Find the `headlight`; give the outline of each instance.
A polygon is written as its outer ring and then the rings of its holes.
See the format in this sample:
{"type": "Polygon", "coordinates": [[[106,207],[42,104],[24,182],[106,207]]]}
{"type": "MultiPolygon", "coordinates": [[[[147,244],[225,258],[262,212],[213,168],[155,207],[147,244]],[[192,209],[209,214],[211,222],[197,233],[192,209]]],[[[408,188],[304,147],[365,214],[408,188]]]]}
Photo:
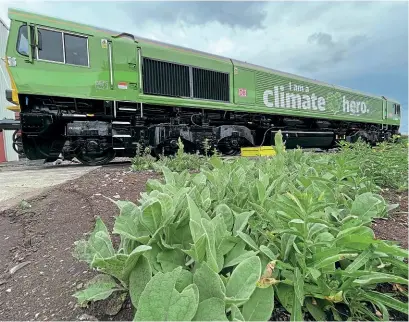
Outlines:
{"type": "Polygon", "coordinates": [[[16,65],[16,58],[14,57],[7,57],[8,61],[8,65],[11,67],[15,67],[16,65]]]}

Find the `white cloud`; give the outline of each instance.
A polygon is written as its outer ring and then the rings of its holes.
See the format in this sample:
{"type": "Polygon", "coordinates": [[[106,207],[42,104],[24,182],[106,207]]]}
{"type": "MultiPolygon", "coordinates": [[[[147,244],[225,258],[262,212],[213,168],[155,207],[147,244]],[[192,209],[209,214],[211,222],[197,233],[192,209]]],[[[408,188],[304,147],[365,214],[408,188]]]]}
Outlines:
{"type": "Polygon", "coordinates": [[[210,42],[206,50],[208,52],[210,52],[219,55],[226,55],[230,54],[233,49],[235,48],[235,44],[229,39],[225,37],[216,40],[212,42],[210,42]]]}

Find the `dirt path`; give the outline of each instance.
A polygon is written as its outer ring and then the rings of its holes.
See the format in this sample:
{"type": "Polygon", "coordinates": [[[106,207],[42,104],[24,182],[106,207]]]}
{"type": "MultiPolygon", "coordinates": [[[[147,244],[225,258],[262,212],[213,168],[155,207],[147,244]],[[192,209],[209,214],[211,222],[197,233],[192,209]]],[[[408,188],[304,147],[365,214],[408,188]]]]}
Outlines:
{"type": "Polygon", "coordinates": [[[380,239],[385,239],[393,241],[398,242],[401,247],[408,249],[408,191],[397,193],[392,190],[384,190],[382,193],[383,196],[388,203],[393,204],[399,204],[399,207],[393,210],[390,215],[389,218],[381,220],[379,219],[374,222],[372,227],[375,233],[375,236],[380,239]]]}
{"type": "MultiPolygon", "coordinates": [[[[34,199],[29,201],[31,207],[26,209],[15,208],[0,213],[0,320],[77,320],[85,312],[104,320],[129,320],[133,318],[129,302],[125,304],[125,309],[113,317],[101,314],[105,308],[105,303],[96,303],[86,310],[77,307],[76,300],[72,295],[88,281],[94,274],[85,263],[81,263],[72,257],[73,243],[81,238],[93,228],[96,216],[101,216],[111,231],[115,216],[119,213],[116,206],[103,196],[115,199],[138,201],[141,192],[145,190],[146,179],[158,176],[149,172],[133,173],[129,171],[129,164],[98,168],[81,177],[55,187],[42,193],[34,199]],[[9,270],[20,263],[28,263],[11,276],[9,270]]],[[[400,203],[400,208],[387,220],[375,221],[374,228],[377,238],[396,240],[407,249],[408,224],[407,219],[407,192],[399,195],[392,192],[385,192],[383,196],[393,203],[400,203]]]]}
{"type": "Polygon", "coordinates": [[[112,230],[113,219],[117,212],[117,207],[102,195],[115,199],[138,201],[140,191],[144,191],[147,178],[155,176],[151,173],[128,173],[129,165],[99,168],[79,178],[55,187],[50,191],[45,192],[29,202],[32,208],[24,209],[11,209],[0,213],[0,320],[76,320],[84,312],[77,306],[73,294],[77,288],[86,282],[93,276],[86,264],[78,262],[71,256],[73,243],[93,228],[96,216],[100,216],[112,230]],[[27,262],[28,264],[10,276],[9,270],[18,264],[27,262]]]}

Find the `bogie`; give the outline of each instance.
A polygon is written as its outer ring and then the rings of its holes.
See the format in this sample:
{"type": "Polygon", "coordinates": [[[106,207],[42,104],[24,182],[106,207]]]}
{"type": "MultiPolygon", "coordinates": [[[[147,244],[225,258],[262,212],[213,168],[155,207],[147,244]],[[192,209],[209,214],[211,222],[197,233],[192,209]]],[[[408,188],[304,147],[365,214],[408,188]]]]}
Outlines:
{"type": "Polygon", "coordinates": [[[242,147],[265,145],[274,145],[274,135],[278,130],[282,130],[284,142],[288,148],[302,147],[327,149],[336,146],[337,142],[342,139],[353,141],[360,137],[373,144],[387,138],[393,134],[393,127],[386,132],[376,125],[372,125],[325,120],[321,120],[273,115],[189,108],[176,108],[165,106],[142,105],[138,103],[71,99],[66,98],[31,96],[26,100],[22,95],[21,99],[29,104],[22,107],[21,117],[22,131],[22,140],[24,152],[29,159],[46,159],[50,161],[56,160],[62,153],[65,159],[76,158],[84,164],[95,165],[107,163],[117,156],[134,157],[138,146],[144,149],[148,147],[157,157],[162,154],[168,155],[176,153],[178,149],[177,139],[181,138],[186,152],[203,154],[214,149],[225,155],[238,155],[242,147]]]}

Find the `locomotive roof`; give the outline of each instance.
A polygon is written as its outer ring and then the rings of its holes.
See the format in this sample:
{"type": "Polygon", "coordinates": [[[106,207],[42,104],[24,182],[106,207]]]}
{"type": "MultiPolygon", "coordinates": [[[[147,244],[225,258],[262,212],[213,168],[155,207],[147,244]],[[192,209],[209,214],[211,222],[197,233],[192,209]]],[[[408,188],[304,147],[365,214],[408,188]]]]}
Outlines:
{"type": "MultiPolygon", "coordinates": [[[[355,90],[350,88],[344,87],[339,85],[331,84],[294,74],[285,72],[262,66],[245,62],[235,59],[209,53],[190,48],[180,46],[146,38],[135,35],[133,35],[134,39],[141,42],[184,51],[221,60],[235,64],[241,67],[245,67],[262,71],[275,73],[282,76],[291,77],[301,81],[305,81],[320,85],[331,87],[335,89],[346,91],[378,99],[382,99],[382,98],[398,103],[398,101],[391,98],[387,98],[384,96],[380,96],[355,90]]],[[[119,35],[123,32],[114,31],[112,30],[94,26],[67,20],[49,16],[42,15],[17,9],[9,8],[9,16],[12,14],[18,14],[27,15],[41,19],[53,19],[54,24],[61,22],[72,24],[77,27],[90,28],[95,31],[107,33],[113,36],[119,35]]]]}

